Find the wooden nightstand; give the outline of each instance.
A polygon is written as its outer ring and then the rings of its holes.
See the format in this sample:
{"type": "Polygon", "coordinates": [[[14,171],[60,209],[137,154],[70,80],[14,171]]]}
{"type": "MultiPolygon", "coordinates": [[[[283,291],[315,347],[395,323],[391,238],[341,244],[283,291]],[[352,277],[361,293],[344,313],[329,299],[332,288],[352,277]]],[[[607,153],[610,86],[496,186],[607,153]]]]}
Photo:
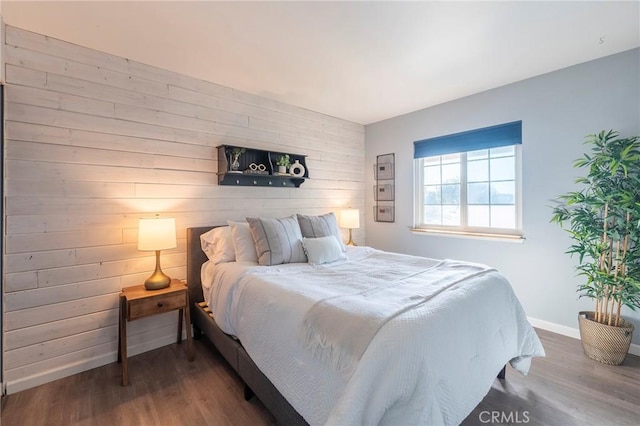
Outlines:
{"type": "Polygon", "coordinates": [[[157,290],[147,290],[141,285],[123,288],[120,297],[118,361],[122,363],[122,385],[126,386],[128,382],[127,349],[127,322],[141,318],[170,311],[179,310],[179,317],[177,343],[181,343],[182,339],[183,312],[186,325],[187,347],[187,354],[190,362],[194,357],[190,322],[190,311],[187,285],[174,278],[169,287],[157,290]]]}

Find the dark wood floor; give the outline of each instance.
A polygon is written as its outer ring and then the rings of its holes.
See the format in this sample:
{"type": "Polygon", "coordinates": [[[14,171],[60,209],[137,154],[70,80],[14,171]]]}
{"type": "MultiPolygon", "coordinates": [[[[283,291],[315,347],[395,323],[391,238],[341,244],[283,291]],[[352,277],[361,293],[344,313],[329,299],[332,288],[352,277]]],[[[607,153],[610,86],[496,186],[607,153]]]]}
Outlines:
{"type": "Polygon", "coordinates": [[[578,425],[582,426],[591,425],[605,426],[640,425],[640,357],[628,355],[622,366],[608,366],[589,359],[583,353],[581,341],[542,330],[536,329],[546,351],[546,357],[534,359],[528,376],[523,376],[508,367],[506,381],[496,380],[491,390],[481,403],[463,422],[465,426],[484,424],[488,416],[484,411],[493,411],[504,412],[507,417],[513,411],[512,421],[501,424],[553,425],[564,426],[578,425]],[[515,413],[519,413],[520,422],[516,422],[515,413]],[[526,410],[528,422],[523,422],[526,410]]]}
{"type": "MultiPolygon", "coordinates": [[[[195,345],[196,357],[193,363],[187,362],[183,346],[173,345],[129,358],[130,386],[120,387],[120,364],[111,364],[5,397],[2,401],[1,426],[76,425],[269,425],[275,422],[256,398],[249,402],[244,402],[242,382],[214,349],[205,341],[197,341],[195,345]]],[[[640,357],[628,356],[623,365],[616,367],[603,365],[585,358],[578,340],[538,330],[547,354],[546,359],[535,359],[529,376],[525,377],[508,368],[506,381],[496,380],[490,392],[463,424],[467,426],[489,424],[493,416],[495,424],[562,425],[640,425],[640,357]]]]}
{"type": "Polygon", "coordinates": [[[129,385],[122,388],[120,364],[114,363],[4,397],[2,401],[1,426],[67,426],[76,425],[141,426],[159,425],[163,426],[180,425],[190,426],[219,425],[274,425],[274,420],[256,397],[249,402],[244,401],[244,384],[221,356],[206,340],[194,341],[195,360],[188,363],[184,344],[172,344],[128,359],[129,385]]]}

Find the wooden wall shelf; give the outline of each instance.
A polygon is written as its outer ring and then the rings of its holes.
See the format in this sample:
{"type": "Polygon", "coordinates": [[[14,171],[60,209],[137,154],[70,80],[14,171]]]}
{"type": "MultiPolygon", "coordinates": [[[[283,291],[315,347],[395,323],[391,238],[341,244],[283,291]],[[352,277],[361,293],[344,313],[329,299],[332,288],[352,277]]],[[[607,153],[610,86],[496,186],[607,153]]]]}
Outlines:
{"type": "Polygon", "coordinates": [[[218,153],[218,185],[282,187],[299,187],[309,177],[309,173],[306,162],[306,156],[297,154],[262,150],[230,145],[222,145],[217,147],[218,153]],[[286,175],[279,175],[276,162],[283,155],[289,155],[292,165],[296,160],[302,167],[303,172],[300,176],[286,175]],[[242,149],[246,150],[238,157],[238,170],[232,170],[232,158],[234,149],[242,149]]]}

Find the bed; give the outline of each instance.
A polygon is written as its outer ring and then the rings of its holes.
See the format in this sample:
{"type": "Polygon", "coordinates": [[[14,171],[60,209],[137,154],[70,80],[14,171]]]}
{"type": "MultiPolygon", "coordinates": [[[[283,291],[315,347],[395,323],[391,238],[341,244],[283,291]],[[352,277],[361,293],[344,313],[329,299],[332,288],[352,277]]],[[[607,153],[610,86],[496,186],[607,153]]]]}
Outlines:
{"type": "Polygon", "coordinates": [[[544,351],[510,286],[500,274],[488,267],[451,261],[440,261],[382,252],[368,248],[349,249],[344,260],[325,265],[293,264],[269,266],[231,262],[210,268],[199,238],[213,227],[200,227],[187,229],[187,278],[193,311],[192,320],[196,335],[206,335],[246,384],[245,397],[256,395],[274,416],[279,424],[459,424],[488,392],[496,375],[503,375],[506,362],[525,375],[532,356],[544,356],[544,351]],[[362,293],[358,278],[370,272],[379,280],[376,298],[388,301],[381,307],[395,314],[360,323],[340,316],[340,304],[350,304],[354,301],[324,290],[333,282],[362,293]],[[416,303],[393,305],[406,298],[402,293],[428,276],[434,276],[433,291],[426,291],[416,303]],[[391,269],[401,269],[402,280],[392,274],[391,269]],[[337,329],[344,335],[330,336],[326,332],[337,329]],[[401,286],[386,286],[386,282],[402,282],[401,286]]]}

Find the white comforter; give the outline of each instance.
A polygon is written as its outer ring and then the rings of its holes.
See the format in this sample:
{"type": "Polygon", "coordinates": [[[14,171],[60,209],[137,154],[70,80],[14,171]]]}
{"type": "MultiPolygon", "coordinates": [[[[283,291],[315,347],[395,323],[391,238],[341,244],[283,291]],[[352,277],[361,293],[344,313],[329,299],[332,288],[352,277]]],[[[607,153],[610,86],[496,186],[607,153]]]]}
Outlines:
{"type": "Polygon", "coordinates": [[[396,280],[416,275],[437,264],[435,260],[402,255],[406,262],[402,268],[390,268],[401,255],[382,252],[367,247],[348,251],[348,260],[321,266],[296,264],[262,267],[251,264],[229,263],[203,269],[203,285],[206,297],[220,327],[227,333],[238,337],[255,363],[299,413],[312,425],[317,424],[414,424],[435,425],[460,423],[486,395],[497,373],[507,361],[524,374],[528,371],[531,356],[544,356],[544,350],[506,279],[494,271],[471,277],[388,321],[378,330],[352,371],[345,373],[320,360],[305,348],[299,336],[303,319],[315,302],[334,295],[331,284],[350,282],[358,288],[365,288],[368,276],[373,280],[396,280]]]}

